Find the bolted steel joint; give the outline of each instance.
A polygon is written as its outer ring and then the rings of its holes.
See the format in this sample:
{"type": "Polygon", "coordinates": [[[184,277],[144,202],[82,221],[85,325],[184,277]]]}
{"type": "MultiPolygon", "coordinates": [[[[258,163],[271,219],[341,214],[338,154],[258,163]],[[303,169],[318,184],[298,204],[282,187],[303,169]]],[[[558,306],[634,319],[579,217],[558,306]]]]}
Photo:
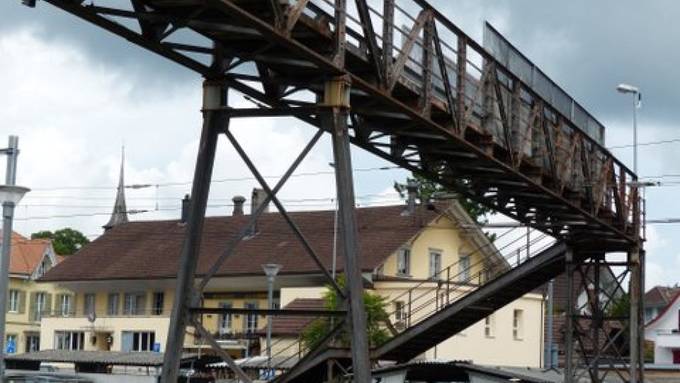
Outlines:
{"type": "Polygon", "coordinates": [[[324,85],[324,105],[331,107],[344,108],[350,108],[350,97],[351,81],[349,76],[338,76],[340,77],[335,77],[328,81],[324,85]]]}

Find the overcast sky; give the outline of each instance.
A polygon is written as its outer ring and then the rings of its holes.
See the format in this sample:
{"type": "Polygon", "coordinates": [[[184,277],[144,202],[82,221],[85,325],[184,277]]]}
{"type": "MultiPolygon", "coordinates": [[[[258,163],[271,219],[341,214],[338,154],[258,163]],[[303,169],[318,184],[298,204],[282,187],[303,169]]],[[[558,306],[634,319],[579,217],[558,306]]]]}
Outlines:
{"type": "MultiPolygon", "coordinates": [[[[129,209],[151,210],[130,219],[178,218],[181,197],[189,191],[200,125],[200,77],[39,1],[36,10],[20,6],[20,0],[0,1],[0,148],[10,133],[20,135],[19,183],[33,189],[17,212],[16,230],[26,235],[39,230],[75,227],[92,238],[101,233],[101,226],[107,221],[114,196],[122,143],[126,149],[126,183],[160,185],[127,192],[129,209]]],[[[675,87],[680,83],[680,52],[676,48],[680,25],[672,18],[680,12],[680,4],[672,0],[648,2],[628,0],[585,1],[476,0],[432,1],[473,38],[481,42],[483,21],[488,20],[607,127],[607,146],[629,145],[632,141],[630,98],[615,92],[616,84],[625,81],[640,87],[644,96],[639,122],[641,143],[678,139],[680,94],[675,87]]],[[[265,175],[280,175],[315,130],[294,119],[237,121],[234,129],[265,175]]],[[[328,164],[331,160],[329,142],[325,137],[298,171],[308,174],[294,178],[280,194],[294,208],[333,208],[334,183],[328,164]]],[[[648,229],[648,285],[677,283],[680,279],[680,225],[651,225],[648,229]]],[[[248,195],[255,184],[233,151],[222,141],[213,178],[225,181],[213,184],[210,215],[228,214],[232,195],[248,195]]],[[[389,169],[357,171],[355,175],[359,204],[398,202],[391,184],[406,177],[405,171],[389,169]]],[[[640,176],[680,175],[679,142],[639,147],[640,176]]],[[[666,177],[657,179],[665,184],[648,190],[648,219],[680,217],[680,208],[675,199],[680,178],[666,177]]],[[[391,165],[359,150],[354,151],[354,167],[367,170],[391,165]]],[[[612,151],[632,167],[632,149],[620,148],[612,151]]],[[[246,102],[233,94],[234,103],[246,102]]],[[[117,3],[112,0],[96,3],[117,3]]]]}

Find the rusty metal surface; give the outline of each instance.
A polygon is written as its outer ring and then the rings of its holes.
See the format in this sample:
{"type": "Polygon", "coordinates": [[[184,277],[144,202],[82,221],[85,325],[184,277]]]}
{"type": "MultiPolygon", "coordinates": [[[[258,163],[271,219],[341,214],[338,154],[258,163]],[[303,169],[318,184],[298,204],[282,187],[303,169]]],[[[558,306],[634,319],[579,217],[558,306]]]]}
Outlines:
{"type": "MultiPolygon", "coordinates": [[[[44,0],[57,7],[181,65],[243,94],[256,108],[220,110],[230,118],[293,116],[332,134],[325,117],[331,107],[342,107],[352,144],[425,177],[568,244],[578,252],[599,253],[635,250],[639,241],[640,202],[634,184],[638,177],[579,126],[577,115],[588,115],[584,110],[566,112],[559,104],[540,96],[546,94],[534,84],[528,84],[424,0],[383,0],[381,9],[364,0],[159,0],[101,1],[98,5],[70,0],[44,0]],[[322,103],[328,95],[347,99],[340,105],[322,103]],[[341,80],[346,86],[330,89],[327,85],[331,79],[341,80]]],[[[343,350],[330,349],[331,357],[315,350],[300,360],[299,377],[304,380],[311,368],[331,359],[339,360],[350,356],[343,350]]],[[[279,381],[295,380],[292,375],[279,381]]]]}
{"type": "Polygon", "coordinates": [[[272,116],[288,107],[293,115],[320,127],[319,114],[305,92],[322,95],[324,80],[331,76],[346,75],[352,84],[350,122],[353,143],[377,155],[438,182],[511,217],[583,247],[597,247],[603,250],[624,250],[638,239],[633,227],[639,199],[630,184],[637,177],[604,148],[543,99],[424,0],[385,1],[386,9],[359,6],[359,13],[346,12],[346,42],[342,48],[342,60],[338,60],[334,43],[335,17],[338,11],[331,0],[281,2],[281,13],[273,9],[270,1],[186,0],[147,0],[114,9],[62,0],[46,1],[212,79],[227,77],[229,86],[258,101],[263,108],[277,107],[272,116]],[[180,31],[193,33],[195,42],[190,43],[173,41],[180,31]],[[364,28],[366,18],[383,28],[364,28]],[[387,45],[381,38],[384,32],[394,37],[387,45]],[[139,22],[139,28],[128,27],[130,19],[139,22]],[[390,22],[390,18],[407,21],[390,22]]]}

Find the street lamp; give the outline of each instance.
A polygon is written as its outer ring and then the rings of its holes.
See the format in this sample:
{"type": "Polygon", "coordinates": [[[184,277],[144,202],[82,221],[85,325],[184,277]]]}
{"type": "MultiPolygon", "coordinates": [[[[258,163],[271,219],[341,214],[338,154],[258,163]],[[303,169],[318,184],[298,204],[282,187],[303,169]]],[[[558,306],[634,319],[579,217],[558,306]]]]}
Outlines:
{"type": "Polygon", "coordinates": [[[12,228],[12,224],[15,207],[30,189],[15,185],[16,177],[16,164],[19,151],[18,148],[18,137],[14,136],[9,136],[9,147],[5,149],[0,149],[0,154],[4,154],[8,157],[7,162],[6,181],[6,185],[0,185],[0,202],[2,205],[2,215],[3,219],[2,234],[2,245],[0,255],[0,378],[5,377],[5,331],[8,289],[12,228]]]}
{"type": "Polygon", "coordinates": [[[617,86],[617,91],[623,94],[633,94],[633,127],[634,143],[633,141],[634,159],[633,170],[636,175],[638,171],[637,166],[637,110],[641,104],[641,93],[638,87],[622,83],[617,86]]]}
{"type": "MultiPolygon", "coordinates": [[[[271,311],[273,308],[273,290],[275,278],[278,273],[282,267],[280,264],[263,264],[262,268],[264,272],[267,277],[268,291],[268,307],[271,311]]],[[[272,317],[271,315],[268,316],[267,331],[267,374],[267,378],[271,380],[271,362],[272,356],[271,347],[272,325],[272,317]]]]}

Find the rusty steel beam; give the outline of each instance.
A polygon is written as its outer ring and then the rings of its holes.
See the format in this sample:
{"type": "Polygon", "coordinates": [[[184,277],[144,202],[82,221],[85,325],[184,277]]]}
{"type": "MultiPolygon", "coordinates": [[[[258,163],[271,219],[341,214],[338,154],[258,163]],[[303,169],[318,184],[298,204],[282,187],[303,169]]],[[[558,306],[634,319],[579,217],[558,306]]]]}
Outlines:
{"type": "MultiPolygon", "coordinates": [[[[339,68],[331,59],[322,63],[323,58],[308,47],[298,43],[293,39],[286,37],[264,22],[258,22],[256,18],[250,17],[240,18],[249,14],[241,10],[241,12],[236,11],[235,15],[240,20],[251,21],[256,23],[248,26],[265,37],[269,37],[275,44],[282,45],[291,50],[291,54],[304,56],[307,61],[320,69],[321,73],[335,72],[339,68]]],[[[416,123],[434,130],[438,134],[442,134],[440,126],[419,116],[419,112],[415,111],[409,106],[398,100],[390,97],[386,98],[377,88],[356,75],[350,74],[356,89],[366,92],[368,96],[378,97],[386,108],[401,110],[416,123]]],[[[552,190],[538,184],[539,189],[565,204],[579,214],[592,215],[577,204],[574,204],[563,197],[560,190],[552,190]]],[[[235,6],[223,0],[210,0],[208,4],[224,11],[233,12],[235,6]]],[[[505,164],[502,160],[486,157],[487,160],[507,172],[516,173],[512,164],[505,164]]],[[[630,239],[630,235],[595,216],[593,221],[609,228],[623,237],[630,239]]],[[[240,83],[233,87],[250,95],[255,93],[248,85],[240,83]]],[[[464,34],[459,36],[459,44],[470,45],[474,50],[476,43],[469,41],[464,34]]],[[[479,153],[479,148],[474,145],[470,145],[464,140],[460,143],[464,149],[479,153]]],[[[274,104],[278,101],[269,97],[264,97],[265,103],[274,104]]],[[[530,179],[520,173],[514,175],[524,180],[530,179]]],[[[465,66],[465,61],[459,59],[459,66],[465,66]]],[[[439,22],[448,27],[448,23],[437,18],[439,22]]],[[[448,133],[442,136],[451,139],[452,135],[448,133]]],[[[340,10],[335,11],[339,14],[345,14],[340,10]]],[[[514,79],[511,74],[503,74],[514,79]]],[[[469,108],[466,113],[470,113],[473,108],[469,108]]],[[[626,171],[626,167],[621,167],[622,171],[626,171]]],[[[336,0],[339,5],[343,0],[336,0]]],[[[522,88],[530,93],[529,89],[522,88]]],[[[55,2],[57,0],[49,0],[55,2]]]]}

